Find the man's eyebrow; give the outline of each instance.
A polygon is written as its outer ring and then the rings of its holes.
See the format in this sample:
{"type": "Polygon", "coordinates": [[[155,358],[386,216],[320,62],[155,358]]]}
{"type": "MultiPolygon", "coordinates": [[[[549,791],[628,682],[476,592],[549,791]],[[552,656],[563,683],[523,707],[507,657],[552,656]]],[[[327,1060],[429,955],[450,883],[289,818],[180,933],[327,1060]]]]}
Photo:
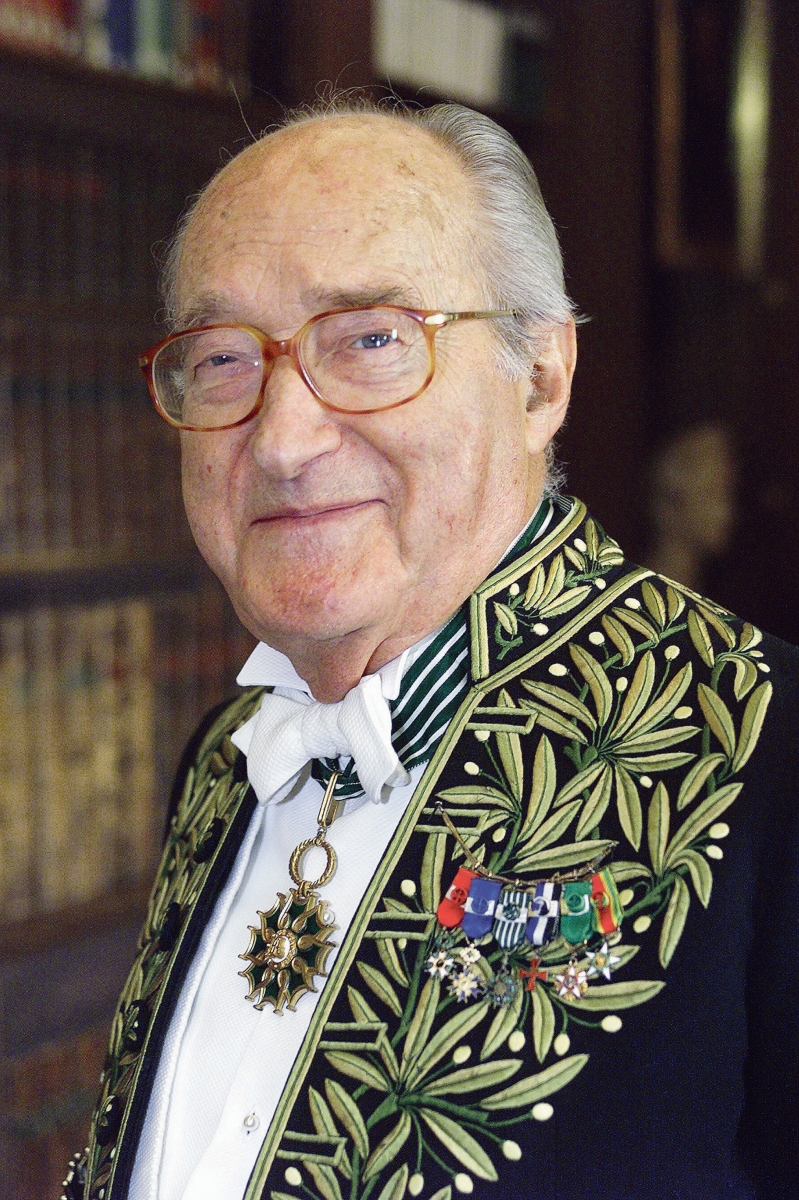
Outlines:
{"type": "Polygon", "coordinates": [[[221,296],[213,293],[208,293],[199,297],[189,305],[179,310],[178,321],[181,328],[188,329],[223,321],[230,318],[231,312],[229,303],[221,296]]]}
{"type": "Polygon", "coordinates": [[[353,289],[316,289],[303,295],[303,301],[311,307],[319,307],[320,311],[342,308],[355,308],[388,304],[409,307],[418,306],[420,299],[419,293],[406,287],[379,285],[378,286],[353,289]]]}
{"type": "MultiPolygon", "coordinates": [[[[414,308],[419,306],[421,298],[418,292],[407,287],[376,285],[377,286],[352,289],[313,289],[302,294],[302,301],[311,314],[330,310],[376,306],[388,304],[414,308]]],[[[198,297],[179,312],[178,325],[180,329],[192,329],[205,325],[235,320],[236,316],[229,302],[223,295],[210,292],[198,297]]]]}

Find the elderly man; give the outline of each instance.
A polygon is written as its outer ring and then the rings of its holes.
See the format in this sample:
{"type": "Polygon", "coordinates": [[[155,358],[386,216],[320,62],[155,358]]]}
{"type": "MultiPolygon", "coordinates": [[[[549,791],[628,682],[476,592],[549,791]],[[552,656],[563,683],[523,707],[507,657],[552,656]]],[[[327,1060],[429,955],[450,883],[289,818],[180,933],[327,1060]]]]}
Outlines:
{"type": "Polygon", "coordinates": [[[444,105],[423,113],[336,110],[303,115],[246,149],[213,179],[182,227],[172,258],[169,290],[176,333],[142,359],[157,408],[181,432],[185,504],[197,543],[259,644],[240,676],[244,694],[209,716],[186,756],[140,947],[116,1017],[89,1149],[72,1166],[65,1194],[90,1200],[449,1199],[454,1195],[737,1198],[796,1196],[795,894],[796,654],[710,603],[629,563],[578,502],[552,496],[546,452],[566,413],[576,342],[554,231],[528,163],[503,130],[469,110],[444,105]]]}

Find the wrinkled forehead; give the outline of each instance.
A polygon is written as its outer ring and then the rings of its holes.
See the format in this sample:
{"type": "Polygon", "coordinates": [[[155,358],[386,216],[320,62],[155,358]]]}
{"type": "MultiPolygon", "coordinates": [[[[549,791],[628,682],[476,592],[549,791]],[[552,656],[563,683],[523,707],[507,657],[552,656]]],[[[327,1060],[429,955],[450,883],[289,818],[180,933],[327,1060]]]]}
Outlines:
{"type": "Polygon", "coordinates": [[[215,177],[198,204],[184,236],[177,279],[179,301],[183,308],[193,294],[212,284],[221,269],[277,256],[286,271],[319,270],[334,274],[337,267],[378,260],[384,255],[387,268],[400,260],[409,276],[414,270],[447,275],[464,270],[466,244],[473,245],[476,206],[471,185],[455,156],[429,133],[390,116],[365,114],[359,116],[317,119],[273,134],[250,146],[215,177]]]}

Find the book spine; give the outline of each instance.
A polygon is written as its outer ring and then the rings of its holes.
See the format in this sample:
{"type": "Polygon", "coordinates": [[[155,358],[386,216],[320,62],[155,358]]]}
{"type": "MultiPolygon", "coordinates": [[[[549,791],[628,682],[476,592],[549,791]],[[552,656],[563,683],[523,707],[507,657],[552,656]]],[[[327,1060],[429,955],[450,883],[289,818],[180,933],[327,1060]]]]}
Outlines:
{"type": "Polygon", "coordinates": [[[33,821],[33,793],[31,787],[30,768],[33,747],[29,725],[29,702],[30,676],[26,659],[24,615],[13,613],[0,617],[0,725],[3,735],[0,745],[0,911],[7,920],[21,919],[31,914],[34,902],[33,876],[36,837],[33,821]]]}
{"type": "Polygon", "coordinates": [[[133,68],[134,52],[134,12],[131,0],[108,0],[107,21],[111,62],[113,66],[124,69],[133,68]]]}
{"type": "Polygon", "coordinates": [[[172,33],[166,0],[135,0],[134,9],[134,44],[133,65],[137,73],[154,78],[167,78],[171,75],[172,41],[172,33]]]}

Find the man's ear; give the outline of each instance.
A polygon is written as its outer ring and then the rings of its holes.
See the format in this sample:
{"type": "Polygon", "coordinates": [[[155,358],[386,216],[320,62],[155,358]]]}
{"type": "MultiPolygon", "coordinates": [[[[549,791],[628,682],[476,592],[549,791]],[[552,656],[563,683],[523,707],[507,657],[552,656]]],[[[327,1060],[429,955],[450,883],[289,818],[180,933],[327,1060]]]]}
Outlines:
{"type": "Polygon", "coordinates": [[[539,335],[539,346],[531,378],[527,381],[527,444],[529,453],[540,453],[555,435],[563,422],[567,411],[576,359],[576,331],[574,319],[570,316],[565,322],[554,325],[539,335]]]}

